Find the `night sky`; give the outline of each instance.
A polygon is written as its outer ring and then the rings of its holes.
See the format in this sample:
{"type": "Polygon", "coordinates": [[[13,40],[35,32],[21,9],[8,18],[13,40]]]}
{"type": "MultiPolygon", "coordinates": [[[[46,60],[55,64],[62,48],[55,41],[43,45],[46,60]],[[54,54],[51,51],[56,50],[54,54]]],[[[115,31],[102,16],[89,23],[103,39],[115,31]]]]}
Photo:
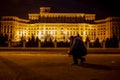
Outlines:
{"type": "MultiPolygon", "coordinates": [[[[105,18],[109,16],[120,16],[120,8],[119,10],[120,5],[118,1],[119,0],[108,0],[110,2],[104,2],[100,0],[4,0],[0,2],[0,16],[8,15],[8,16],[10,15],[17,16],[21,18],[26,18],[27,20],[28,16],[28,13],[39,13],[39,8],[43,6],[48,6],[46,7],[50,6],[52,10],[51,12],[68,12],[75,13],[73,12],[86,13],[91,13],[96,14],[96,18],[99,19],[105,18]]],[[[105,0],[103,0],[105,1],[107,0],[105,0]]]]}

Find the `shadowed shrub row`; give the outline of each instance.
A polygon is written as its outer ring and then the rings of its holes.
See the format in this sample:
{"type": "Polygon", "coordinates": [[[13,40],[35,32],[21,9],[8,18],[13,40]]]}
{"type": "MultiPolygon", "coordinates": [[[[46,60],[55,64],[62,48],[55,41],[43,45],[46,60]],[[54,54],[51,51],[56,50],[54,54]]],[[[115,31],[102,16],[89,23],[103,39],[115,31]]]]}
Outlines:
{"type": "MultiPolygon", "coordinates": [[[[27,40],[29,41],[27,41],[22,38],[21,39],[19,42],[15,43],[15,45],[10,45],[13,47],[23,47],[24,40],[25,42],[25,46],[28,47],[38,47],[38,44],[40,44],[41,47],[54,47],[55,45],[55,41],[54,41],[50,38],[48,42],[46,37],[45,39],[42,43],[39,39],[38,37],[35,38],[32,34],[32,37],[27,40]],[[40,43],[38,42],[40,41],[40,42],[40,43]]],[[[106,48],[118,48],[119,46],[119,41],[120,41],[116,36],[112,36],[114,37],[108,38],[105,40],[101,42],[100,43],[99,38],[95,38],[97,39],[93,42],[90,42],[89,37],[86,38],[85,45],[87,45],[87,41],[89,43],[89,47],[92,48],[102,48],[104,44],[106,48]]],[[[11,41],[10,39],[8,40],[8,35],[6,34],[4,35],[0,33],[0,47],[8,47],[8,41],[11,41]]],[[[56,41],[57,48],[58,47],[69,47],[70,46],[70,42],[66,41],[62,41],[58,42],[56,41]]],[[[15,42],[10,42],[13,43],[15,42]]]]}

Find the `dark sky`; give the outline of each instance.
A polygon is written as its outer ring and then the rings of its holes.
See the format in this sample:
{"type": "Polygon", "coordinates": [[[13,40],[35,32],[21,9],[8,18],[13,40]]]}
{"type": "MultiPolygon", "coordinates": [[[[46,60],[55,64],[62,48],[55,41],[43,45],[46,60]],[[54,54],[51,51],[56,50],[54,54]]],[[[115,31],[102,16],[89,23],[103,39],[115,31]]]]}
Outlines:
{"type": "MultiPolygon", "coordinates": [[[[39,13],[39,8],[42,6],[50,6],[52,8],[52,12],[73,12],[90,13],[94,13],[96,14],[96,18],[99,19],[105,18],[109,16],[120,16],[120,8],[119,10],[120,5],[118,1],[119,0],[108,0],[108,2],[104,2],[101,0],[3,0],[3,1],[1,0],[0,5],[0,16],[6,15],[4,16],[9,15],[7,16],[12,15],[17,16],[21,18],[28,18],[28,13],[39,13]]],[[[105,1],[107,0],[103,0],[105,1]]]]}

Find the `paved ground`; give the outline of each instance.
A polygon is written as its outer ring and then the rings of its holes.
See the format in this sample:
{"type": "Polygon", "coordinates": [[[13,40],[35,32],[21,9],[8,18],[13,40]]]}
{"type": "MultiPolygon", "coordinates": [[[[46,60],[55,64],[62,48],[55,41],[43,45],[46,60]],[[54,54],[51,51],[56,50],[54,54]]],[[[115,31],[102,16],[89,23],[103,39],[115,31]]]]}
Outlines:
{"type": "Polygon", "coordinates": [[[47,54],[43,52],[41,54],[37,54],[40,52],[23,52],[25,53],[19,52],[9,52],[5,51],[7,52],[1,52],[0,55],[0,80],[120,80],[120,54],[88,54],[86,57],[87,60],[85,65],[81,66],[75,66],[71,65],[72,63],[72,57],[67,55],[68,54],[62,54],[59,52],[55,54],[47,54]]]}

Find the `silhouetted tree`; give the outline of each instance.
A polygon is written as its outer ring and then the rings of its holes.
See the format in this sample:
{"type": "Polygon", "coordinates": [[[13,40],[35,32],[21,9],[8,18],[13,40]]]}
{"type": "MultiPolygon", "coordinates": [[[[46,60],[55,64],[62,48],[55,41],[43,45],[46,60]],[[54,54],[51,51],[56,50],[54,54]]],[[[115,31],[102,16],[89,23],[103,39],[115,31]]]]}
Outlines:
{"type": "Polygon", "coordinates": [[[118,48],[119,46],[119,39],[115,36],[114,36],[109,39],[108,37],[106,40],[106,45],[105,43],[106,48],[118,48]]]}
{"type": "Polygon", "coordinates": [[[36,46],[36,41],[34,35],[32,35],[32,37],[28,39],[28,41],[26,45],[28,47],[36,47],[37,45],[36,46]]]}
{"type": "Polygon", "coordinates": [[[39,38],[37,36],[36,39],[35,43],[38,44],[39,38]]]}
{"type": "Polygon", "coordinates": [[[44,42],[43,46],[46,47],[54,47],[54,44],[52,40],[52,36],[48,35],[47,35],[44,40],[44,42]]]}
{"type": "Polygon", "coordinates": [[[90,40],[88,36],[87,36],[85,42],[85,44],[86,46],[88,41],[90,45],[90,40]]]}
{"type": "Polygon", "coordinates": [[[8,35],[7,34],[3,35],[4,34],[0,33],[0,46],[7,46],[8,42],[8,35]]]}
{"type": "Polygon", "coordinates": [[[105,47],[108,48],[110,47],[110,41],[108,37],[105,41],[105,47]]]}
{"type": "Polygon", "coordinates": [[[113,42],[112,47],[117,48],[119,47],[119,38],[118,40],[117,36],[113,36],[112,40],[113,38],[113,42]]]}
{"type": "Polygon", "coordinates": [[[98,39],[97,37],[94,43],[94,47],[96,48],[98,48],[102,47],[99,41],[99,37],[98,39]]]}
{"type": "Polygon", "coordinates": [[[24,47],[23,46],[24,37],[22,36],[20,40],[18,45],[16,46],[20,47],[24,47]]]}
{"type": "Polygon", "coordinates": [[[35,35],[34,37],[33,33],[30,41],[33,43],[35,43],[35,35]]]}

